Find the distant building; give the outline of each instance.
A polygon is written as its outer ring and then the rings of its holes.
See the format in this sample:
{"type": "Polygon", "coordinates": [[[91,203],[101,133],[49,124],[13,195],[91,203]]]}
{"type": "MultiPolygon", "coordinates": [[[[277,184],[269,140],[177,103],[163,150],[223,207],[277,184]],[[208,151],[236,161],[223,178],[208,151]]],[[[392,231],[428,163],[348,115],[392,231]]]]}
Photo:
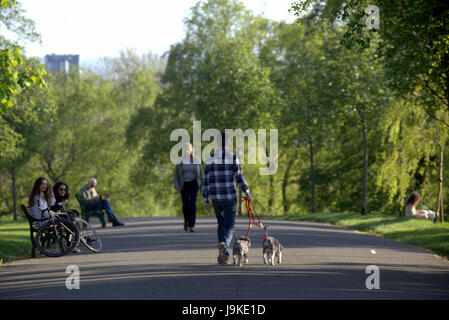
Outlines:
{"type": "Polygon", "coordinates": [[[46,55],[45,58],[45,63],[47,71],[52,72],[63,72],[68,73],[70,69],[70,68],[75,67],[73,68],[79,69],[79,55],[59,55],[53,54],[51,55],[46,55]]]}

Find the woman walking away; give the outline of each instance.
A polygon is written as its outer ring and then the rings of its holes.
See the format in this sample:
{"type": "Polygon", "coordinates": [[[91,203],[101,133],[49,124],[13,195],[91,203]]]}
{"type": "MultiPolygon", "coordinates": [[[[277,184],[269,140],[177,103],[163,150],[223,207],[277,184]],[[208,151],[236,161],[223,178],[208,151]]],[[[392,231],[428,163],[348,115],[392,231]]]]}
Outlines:
{"type": "Polygon", "coordinates": [[[29,197],[29,205],[31,208],[31,213],[35,218],[39,219],[50,218],[50,206],[55,204],[55,199],[52,190],[52,186],[49,184],[47,179],[43,177],[38,177],[40,178],[36,179],[29,197]]]}
{"type": "Polygon", "coordinates": [[[175,189],[181,192],[183,206],[184,222],[184,230],[187,231],[194,232],[196,217],[196,201],[198,192],[202,187],[202,182],[203,178],[201,164],[200,160],[194,156],[193,146],[188,142],[184,147],[184,153],[179,164],[175,166],[174,177],[174,185],[175,189]]]}

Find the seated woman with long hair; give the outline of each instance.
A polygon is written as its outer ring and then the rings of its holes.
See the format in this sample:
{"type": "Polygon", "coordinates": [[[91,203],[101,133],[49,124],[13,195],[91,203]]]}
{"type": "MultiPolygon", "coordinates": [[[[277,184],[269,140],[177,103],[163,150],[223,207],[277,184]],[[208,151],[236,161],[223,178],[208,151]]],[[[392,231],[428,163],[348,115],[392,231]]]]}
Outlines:
{"type": "Polygon", "coordinates": [[[51,206],[51,210],[56,212],[65,210],[64,206],[67,201],[69,198],[69,189],[67,184],[63,182],[58,182],[53,186],[53,191],[55,199],[55,204],[51,206]]]}
{"type": "Polygon", "coordinates": [[[40,219],[45,219],[50,217],[50,207],[55,204],[55,199],[53,195],[52,188],[47,179],[43,177],[39,177],[39,178],[35,180],[32,190],[30,194],[28,203],[31,208],[31,213],[35,218],[40,219]]]}
{"type": "Polygon", "coordinates": [[[421,199],[421,195],[417,192],[413,192],[409,197],[406,202],[405,207],[405,216],[418,218],[422,218],[426,219],[433,220],[435,216],[435,212],[428,210],[416,210],[416,207],[419,203],[421,199]]]}

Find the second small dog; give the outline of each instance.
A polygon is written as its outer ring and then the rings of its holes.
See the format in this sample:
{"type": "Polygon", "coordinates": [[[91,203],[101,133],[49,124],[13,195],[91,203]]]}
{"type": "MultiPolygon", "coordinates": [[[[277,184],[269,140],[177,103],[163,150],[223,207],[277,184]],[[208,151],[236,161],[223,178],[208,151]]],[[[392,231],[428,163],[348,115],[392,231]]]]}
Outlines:
{"type": "Polygon", "coordinates": [[[270,263],[270,264],[274,266],[275,264],[275,256],[277,259],[279,264],[281,264],[282,260],[282,253],[283,247],[277,239],[273,237],[269,237],[268,234],[268,225],[264,225],[264,233],[263,252],[263,256],[264,264],[270,263]]]}
{"type": "Polygon", "coordinates": [[[250,244],[250,239],[247,238],[242,236],[239,240],[234,236],[233,257],[234,266],[238,260],[238,265],[241,266],[244,264],[248,263],[248,255],[250,244]]]}

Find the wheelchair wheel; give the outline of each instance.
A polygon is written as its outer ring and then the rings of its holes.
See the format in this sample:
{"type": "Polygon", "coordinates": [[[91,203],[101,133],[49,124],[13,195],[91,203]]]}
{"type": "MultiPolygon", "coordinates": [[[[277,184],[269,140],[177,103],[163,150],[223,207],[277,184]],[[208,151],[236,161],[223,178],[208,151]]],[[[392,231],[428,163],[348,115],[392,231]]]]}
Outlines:
{"type": "Polygon", "coordinates": [[[56,219],[48,221],[39,228],[36,235],[36,246],[41,253],[47,256],[54,257],[58,257],[63,256],[69,253],[78,246],[80,239],[80,233],[76,225],[67,219],[57,218],[56,219]]]}
{"type": "Polygon", "coordinates": [[[76,218],[76,222],[80,231],[80,240],[89,250],[93,252],[98,253],[102,251],[102,242],[95,230],[89,223],[84,220],[80,218],[76,218]]]}

